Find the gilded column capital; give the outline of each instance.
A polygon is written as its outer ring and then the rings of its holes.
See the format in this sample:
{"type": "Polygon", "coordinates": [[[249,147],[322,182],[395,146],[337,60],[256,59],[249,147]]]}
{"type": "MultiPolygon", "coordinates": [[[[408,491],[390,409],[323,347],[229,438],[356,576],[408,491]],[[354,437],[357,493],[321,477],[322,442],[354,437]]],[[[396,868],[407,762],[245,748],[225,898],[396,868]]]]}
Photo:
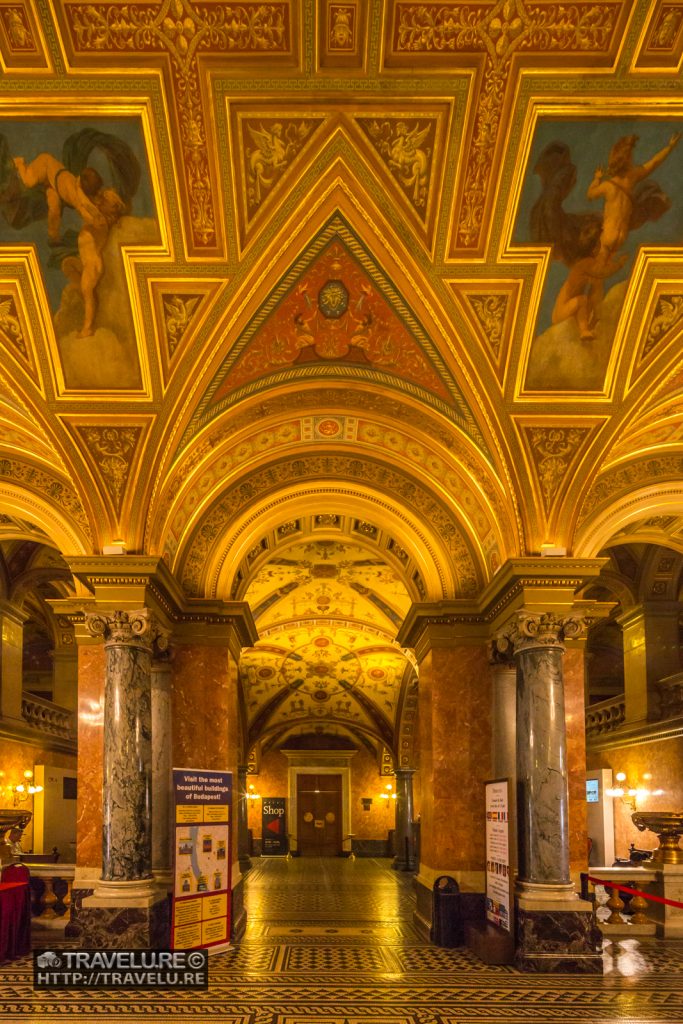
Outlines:
{"type": "Polygon", "coordinates": [[[509,655],[510,649],[515,654],[534,649],[543,648],[547,649],[556,648],[563,651],[565,639],[578,637],[586,625],[583,619],[571,617],[560,617],[551,612],[539,614],[532,614],[521,612],[510,623],[494,644],[501,655],[509,655]]]}
{"type": "Polygon", "coordinates": [[[109,612],[86,612],[85,619],[86,628],[91,635],[104,640],[105,647],[117,645],[143,647],[151,652],[155,644],[158,651],[162,652],[168,649],[170,636],[168,631],[162,628],[153,614],[149,609],[144,608],[132,612],[117,610],[109,612]]]}

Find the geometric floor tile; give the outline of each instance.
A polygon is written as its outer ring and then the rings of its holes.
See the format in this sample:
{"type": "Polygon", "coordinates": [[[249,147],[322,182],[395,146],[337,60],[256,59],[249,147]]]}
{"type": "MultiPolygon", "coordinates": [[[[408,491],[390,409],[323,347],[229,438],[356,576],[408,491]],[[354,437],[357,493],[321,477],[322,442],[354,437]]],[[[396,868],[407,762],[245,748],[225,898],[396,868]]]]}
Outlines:
{"type": "Polygon", "coordinates": [[[242,944],[210,958],[207,991],[98,990],[54,992],[33,990],[30,958],[0,966],[0,1024],[56,1024],[72,1017],[87,1024],[105,1021],[128,1024],[151,1018],[214,1024],[563,1024],[683,1024],[683,942],[629,939],[604,943],[605,976],[522,975],[510,967],[487,967],[467,949],[440,949],[426,943],[411,922],[414,905],[411,876],[392,871],[387,860],[296,859],[256,860],[244,883],[249,924],[242,944]]]}

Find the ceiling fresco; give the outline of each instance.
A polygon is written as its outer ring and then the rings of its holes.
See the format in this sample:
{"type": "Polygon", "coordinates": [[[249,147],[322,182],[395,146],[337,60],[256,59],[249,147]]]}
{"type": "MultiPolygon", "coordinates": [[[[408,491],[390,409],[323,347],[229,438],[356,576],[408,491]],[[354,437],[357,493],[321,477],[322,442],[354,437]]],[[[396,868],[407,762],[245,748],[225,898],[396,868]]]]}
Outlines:
{"type": "Polygon", "coordinates": [[[13,0],[0,8],[0,514],[41,533],[64,555],[98,554],[114,541],[130,552],[163,557],[189,600],[249,600],[264,638],[243,663],[253,729],[351,728],[389,750],[400,732],[409,668],[392,640],[412,601],[476,601],[507,559],[559,546],[575,557],[593,557],[619,539],[679,547],[683,494],[683,144],[683,4],[659,0],[442,0],[438,3],[301,0],[232,4],[219,0],[13,0]]]}

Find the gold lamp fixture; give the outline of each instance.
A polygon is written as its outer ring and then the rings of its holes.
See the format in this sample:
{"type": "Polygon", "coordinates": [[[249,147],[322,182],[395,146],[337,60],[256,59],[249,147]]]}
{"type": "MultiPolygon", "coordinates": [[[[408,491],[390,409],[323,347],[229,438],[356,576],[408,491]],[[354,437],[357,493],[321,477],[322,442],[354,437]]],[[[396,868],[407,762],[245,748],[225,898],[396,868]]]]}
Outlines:
{"type": "Polygon", "coordinates": [[[256,800],[261,799],[260,794],[256,792],[253,784],[249,784],[248,791],[246,794],[247,799],[252,800],[256,800]]]}
{"type": "Polygon", "coordinates": [[[43,791],[43,786],[35,786],[30,782],[33,778],[33,771],[28,769],[23,771],[23,777],[26,781],[15,786],[10,787],[13,799],[13,806],[16,807],[21,803],[25,802],[35,794],[43,791]]]}
{"type": "Polygon", "coordinates": [[[613,798],[619,798],[635,812],[637,808],[637,801],[645,799],[651,796],[661,796],[665,792],[660,788],[654,789],[650,788],[652,781],[652,773],[644,772],[642,776],[642,781],[628,777],[626,772],[618,771],[615,775],[615,779],[618,785],[605,790],[606,795],[613,798]]]}
{"type": "Polygon", "coordinates": [[[396,794],[393,790],[393,785],[389,782],[385,787],[385,791],[379,794],[380,799],[389,801],[391,799],[396,800],[396,794]]]}

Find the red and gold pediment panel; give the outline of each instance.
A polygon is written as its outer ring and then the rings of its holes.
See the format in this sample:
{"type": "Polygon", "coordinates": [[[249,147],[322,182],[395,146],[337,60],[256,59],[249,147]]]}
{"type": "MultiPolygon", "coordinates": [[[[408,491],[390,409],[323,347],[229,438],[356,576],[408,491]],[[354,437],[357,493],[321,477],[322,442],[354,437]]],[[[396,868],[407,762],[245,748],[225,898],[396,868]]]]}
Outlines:
{"type": "Polygon", "coordinates": [[[484,282],[450,281],[450,285],[459,308],[490,362],[502,387],[509,362],[508,356],[517,321],[522,281],[494,281],[484,282]]]}
{"type": "Polygon", "coordinates": [[[471,409],[436,348],[407,303],[340,214],[330,220],[282,278],[236,339],[203,399],[183,438],[184,445],[199,429],[245,395],[272,388],[274,384],[323,379],[363,380],[403,391],[441,410],[485,450],[486,446],[471,409]]]}
{"type": "Polygon", "coordinates": [[[176,366],[191,348],[210,311],[227,285],[227,279],[210,280],[188,276],[174,281],[168,278],[148,281],[155,317],[160,361],[164,386],[166,386],[176,366]]]}

